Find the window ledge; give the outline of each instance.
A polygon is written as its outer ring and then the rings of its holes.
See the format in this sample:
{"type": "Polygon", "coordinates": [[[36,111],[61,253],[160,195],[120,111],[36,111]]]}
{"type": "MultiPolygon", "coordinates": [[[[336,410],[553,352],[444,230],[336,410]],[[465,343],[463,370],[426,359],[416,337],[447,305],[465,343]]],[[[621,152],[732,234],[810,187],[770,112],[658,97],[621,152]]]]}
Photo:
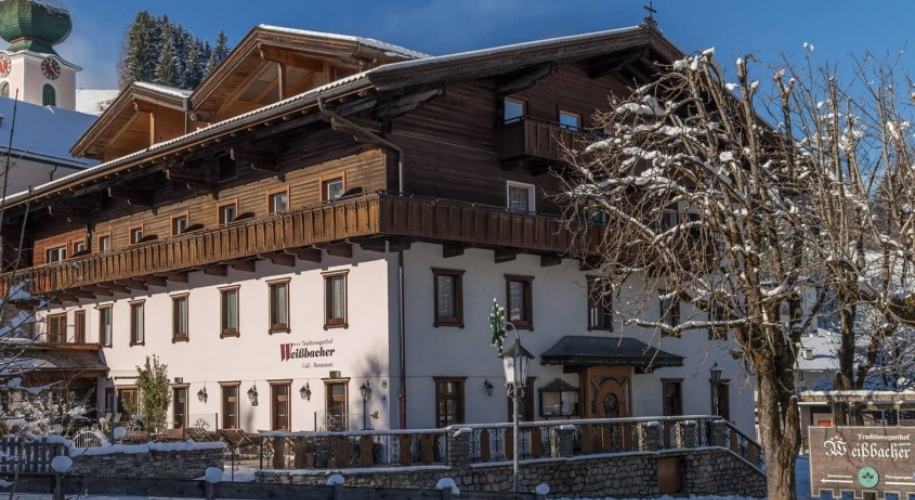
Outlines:
{"type": "Polygon", "coordinates": [[[130,343],[130,347],[139,346],[145,346],[145,341],[137,342],[131,341],[130,343]]]}
{"type": "Polygon", "coordinates": [[[240,337],[240,332],[236,329],[226,329],[221,332],[220,337],[220,338],[235,337],[240,337]]]}
{"type": "Polygon", "coordinates": [[[325,323],[324,328],[326,330],[339,328],[348,329],[348,323],[344,322],[342,323],[325,323]]]}
{"type": "Polygon", "coordinates": [[[612,327],[600,327],[590,326],[586,329],[589,331],[603,331],[612,332],[614,331],[612,327]]]}
{"type": "Polygon", "coordinates": [[[291,328],[287,327],[276,327],[268,329],[268,333],[269,335],[284,333],[288,334],[291,333],[291,328]]]}
{"type": "Polygon", "coordinates": [[[462,322],[446,321],[439,320],[433,323],[433,326],[437,328],[440,327],[457,327],[463,329],[466,325],[462,322]]]}
{"type": "Polygon", "coordinates": [[[179,335],[173,336],[172,341],[173,345],[174,343],[183,342],[189,342],[189,336],[186,334],[181,334],[183,335],[179,335]]]}

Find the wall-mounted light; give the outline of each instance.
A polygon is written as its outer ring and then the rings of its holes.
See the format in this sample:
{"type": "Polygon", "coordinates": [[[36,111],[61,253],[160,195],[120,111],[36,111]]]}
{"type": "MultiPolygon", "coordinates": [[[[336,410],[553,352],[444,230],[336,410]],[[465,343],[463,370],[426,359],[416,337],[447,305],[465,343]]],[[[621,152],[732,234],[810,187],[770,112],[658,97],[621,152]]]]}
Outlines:
{"type": "Polygon", "coordinates": [[[247,392],[250,401],[252,406],[258,406],[258,392],[255,384],[253,384],[247,392]]]}
{"type": "Polygon", "coordinates": [[[198,401],[201,402],[206,403],[208,399],[208,395],[205,387],[204,387],[197,392],[198,401]]]}
{"type": "Polygon", "coordinates": [[[487,394],[490,398],[493,394],[494,390],[494,386],[487,378],[484,382],[484,387],[487,394]]]}
{"type": "Polygon", "coordinates": [[[301,399],[308,401],[310,401],[312,392],[311,391],[310,386],[308,382],[306,382],[301,388],[299,392],[300,392],[301,399]]]}
{"type": "Polygon", "coordinates": [[[362,398],[364,402],[367,401],[370,396],[372,391],[368,380],[366,380],[360,387],[360,391],[362,398]]]}

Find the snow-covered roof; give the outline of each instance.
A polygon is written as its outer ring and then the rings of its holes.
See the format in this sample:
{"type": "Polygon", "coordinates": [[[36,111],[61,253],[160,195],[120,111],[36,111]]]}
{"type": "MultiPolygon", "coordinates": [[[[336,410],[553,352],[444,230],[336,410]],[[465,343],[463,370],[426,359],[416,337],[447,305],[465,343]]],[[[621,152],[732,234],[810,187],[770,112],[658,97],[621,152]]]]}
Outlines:
{"type": "Polygon", "coordinates": [[[399,56],[414,59],[420,59],[429,57],[429,55],[392,44],[373,39],[347,35],[306,30],[274,26],[261,24],[259,28],[269,31],[307,36],[349,41],[357,43],[395,56],[399,56]]]}
{"type": "Polygon", "coordinates": [[[807,336],[803,336],[800,342],[802,350],[809,349],[812,351],[812,359],[806,359],[803,355],[803,350],[798,357],[798,366],[801,371],[830,371],[838,369],[838,362],[836,354],[839,345],[839,341],[838,337],[828,330],[820,329],[815,335],[807,336]]]}
{"type": "Polygon", "coordinates": [[[21,157],[43,162],[74,167],[89,167],[95,165],[98,161],[74,157],[69,154],[69,147],[76,142],[97,119],[94,115],[53,107],[45,107],[0,96],[0,113],[4,118],[0,126],[0,148],[5,154],[13,117],[13,109],[16,104],[16,120],[11,149],[14,158],[21,157]]]}
{"type": "Polygon", "coordinates": [[[188,98],[194,91],[176,88],[148,82],[137,81],[133,83],[136,87],[145,88],[157,92],[179,98],[184,99],[188,98]]]}
{"type": "Polygon", "coordinates": [[[76,92],[76,111],[97,116],[101,114],[114,99],[120,94],[120,90],[96,89],[78,89],[76,92]]]}

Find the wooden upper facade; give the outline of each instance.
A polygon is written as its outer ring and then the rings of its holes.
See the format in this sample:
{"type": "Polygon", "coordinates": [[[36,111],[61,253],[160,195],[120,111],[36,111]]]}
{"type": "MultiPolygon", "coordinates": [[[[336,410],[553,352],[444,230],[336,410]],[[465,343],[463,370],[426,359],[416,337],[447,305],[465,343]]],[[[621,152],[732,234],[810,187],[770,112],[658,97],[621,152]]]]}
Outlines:
{"type": "MultiPolygon", "coordinates": [[[[607,104],[608,96],[649,80],[661,65],[683,55],[656,31],[630,28],[441,57],[430,57],[376,41],[261,26],[255,29],[193,94],[146,84],[129,86],[73,149],[74,154],[104,159],[102,165],[9,198],[3,237],[17,242],[23,224],[27,229],[22,263],[13,280],[27,279],[34,293],[53,292],[68,300],[184,280],[189,270],[223,275],[227,266],[246,271],[260,258],[291,265],[295,258],[319,260],[322,251],[345,256],[353,244],[376,250],[403,248],[416,240],[441,242],[447,257],[471,246],[497,249],[496,259],[511,260],[519,251],[540,254],[544,265],[554,264],[572,245],[553,196],[559,191],[563,152],[602,135],[590,117],[607,104]]],[[[602,235],[599,227],[592,228],[592,245],[602,235]]],[[[6,272],[14,256],[3,255],[6,272]]]]}

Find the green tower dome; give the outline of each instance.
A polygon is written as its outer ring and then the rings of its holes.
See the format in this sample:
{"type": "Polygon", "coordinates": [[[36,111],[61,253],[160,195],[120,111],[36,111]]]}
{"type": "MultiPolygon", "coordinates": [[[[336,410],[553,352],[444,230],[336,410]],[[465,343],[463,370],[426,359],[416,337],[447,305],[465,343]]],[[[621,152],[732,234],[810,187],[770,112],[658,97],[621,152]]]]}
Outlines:
{"type": "Polygon", "coordinates": [[[56,54],[53,46],[66,40],[72,30],[72,23],[69,11],[65,5],[58,0],[0,0],[0,38],[12,43],[6,51],[15,52],[26,50],[39,53],[56,54]]]}

